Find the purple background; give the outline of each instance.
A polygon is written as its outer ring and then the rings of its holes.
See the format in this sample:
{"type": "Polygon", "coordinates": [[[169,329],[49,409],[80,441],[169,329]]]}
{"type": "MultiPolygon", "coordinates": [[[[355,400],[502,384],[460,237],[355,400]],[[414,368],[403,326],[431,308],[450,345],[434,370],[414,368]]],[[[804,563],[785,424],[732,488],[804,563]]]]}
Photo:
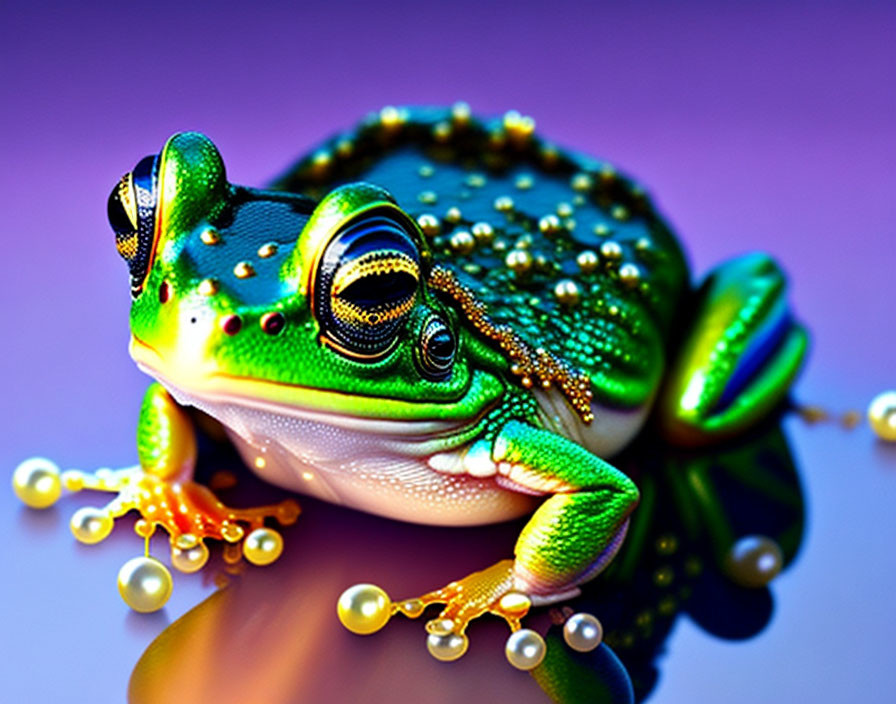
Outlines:
{"type": "MultiPolygon", "coordinates": [[[[0,300],[4,303],[0,474],[31,454],[45,454],[67,467],[123,466],[134,462],[134,422],[145,380],[127,357],[127,277],[105,219],[105,199],[117,178],[176,131],[198,128],[216,140],[234,182],[260,186],[315,142],[383,104],[469,102],[475,111],[498,114],[512,107],[535,117],[543,135],[613,161],[646,183],[686,243],[696,272],[746,249],[765,249],[779,258],[791,274],[793,306],[814,333],[811,361],[796,387],[796,397],[838,410],[864,409],[873,394],[895,385],[893,293],[896,198],[896,5],[841,2],[724,7],[712,2],[599,7],[598,3],[501,4],[455,0],[437,6],[409,3],[220,4],[213,11],[164,2],[143,3],[139,13],[124,3],[5,3],[0,11],[0,58],[3,248],[0,300]]],[[[775,584],[776,615],[764,634],[745,644],[721,643],[683,620],[670,639],[654,701],[888,701],[896,685],[892,656],[896,451],[875,442],[866,424],[854,431],[787,424],[809,496],[810,523],[800,562],[775,584]]],[[[67,532],[68,516],[91,497],[77,497],[42,515],[20,508],[9,490],[0,490],[4,564],[0,699],[7,701],[120,701],[135,662],[156,634],[209,593],[199,577],[176,576],[176,593],[164,612],[148,618],[129,613],[115,593],[115,572],[141,546],[124,526],[101,548],[80,547],[67,532]]],[[[467,657],[452,670],[429,660],[419,623],[365,641],[362,649],[324,618],[311,633],[333,656],[305,676],[316,698],[347,699],[347,675],[373,701],[390,701],[404,691],[419,701],[544,700],[538,688],[501,662],[501,631],[487,628],[467,657]],[[401,677],[374,676],[370,658],[388,646],[389,657],[376,661],[401,677]]],[[[402,593],[434,586],[483,565],[479,556],[506,554],[513,537],[506,527],[459,535],[375,522],[380,535],[394,537],[393,576],[379,581],[376,562],[364,567],[364,519],[311,503],[309,523],[288,533],[288,548],[303,557],[256,581],[309,570],[308,590],[330,608],[341,586],[373,578],[402,593]],[[312,529],[331,514],[344,530],[312,529]],[[408,564],[435,564],[401,575],[404,555],[408,564]]]]}

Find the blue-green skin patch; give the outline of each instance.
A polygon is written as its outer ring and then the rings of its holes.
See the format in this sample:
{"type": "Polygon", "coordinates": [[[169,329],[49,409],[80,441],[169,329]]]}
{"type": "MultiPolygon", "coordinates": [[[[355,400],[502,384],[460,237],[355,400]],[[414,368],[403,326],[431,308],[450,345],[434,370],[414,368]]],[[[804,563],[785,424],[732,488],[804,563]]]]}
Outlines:
{"type": "MultiPolygon", "coordinates": [[[[589,379],[595,409],[641,410],[657,396],[675,349],[682,348],[662,396],[659,424],[671,438],[695,444],[736,432],[754,422],[784,396],[804,354],[806,334],[785,313],[781,270],[761,255],[723,265],[705,287],[693,293],[681,247],[640,188],[607,164],[554,147],[531,133],[517,115],[483,122],[457,109],[393,109],[370,117],[355,130],[325,142],[264,192],[228,184],[219,153],[205,137],[191,132],[171,138],[160,156],[155,257],[141,293],[134,300],[130,319],[138,358],[170,381],[216,378],[240,395],[349,415],[396,420],[451,420],[465,426],[455,445],[485,440],[498,470],[523,489],[550,495],[524,530],[516,547],[516,588],[548,596],[564,592],[598,572],[616,552],[638,492],[624,474],[561,434],[543,429],[535,396],[515,369],[515,361],[445,292],[428,284],[433,268],[446,269],[484,306],[491,326],[508,326],[529,349],[544,349],[589,379]],[[360,357],[334,343],[314,310],[313,299],[322,251],[347,224],[372,214],[387,216],[405,230],[420,252],[418,289],[393,345],[376,358],[360,357]],[[458,342],[449,373],[436,378],[420,372],[420,336],[433,316],[443,320],[458,342]],[[263,323],[274,312],[285,322],[272,333],[263,323]],[[224,323],[238,315],[238,326],[224,323]]],[[[572,413],[570,424],[589,422],[572,413]]]]}

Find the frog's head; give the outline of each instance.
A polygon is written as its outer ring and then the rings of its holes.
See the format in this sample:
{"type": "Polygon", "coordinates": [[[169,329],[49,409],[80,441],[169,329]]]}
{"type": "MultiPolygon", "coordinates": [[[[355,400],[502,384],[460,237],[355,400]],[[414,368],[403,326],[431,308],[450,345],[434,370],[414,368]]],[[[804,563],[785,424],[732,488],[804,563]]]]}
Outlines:
{"type": "Polygon", "coordinates": [[[172,137],[158,156],[145,158],[117,184],[109,200],[109,214],[119,252],[129,265],[133,301],[131,313],[132,355],[139,364],[184,398],[283,406],[367,417],[396,419],[473,418],[500,396],[502,382],[470,365],[478,344],[459,326],[456,311],[438,299],[426,284],[431,257],[418,226],[383,189],[364,183],[341,185],[317,203],[297,195],[229,185],[218,149],[203,135],[186,133],[172,137]]]}

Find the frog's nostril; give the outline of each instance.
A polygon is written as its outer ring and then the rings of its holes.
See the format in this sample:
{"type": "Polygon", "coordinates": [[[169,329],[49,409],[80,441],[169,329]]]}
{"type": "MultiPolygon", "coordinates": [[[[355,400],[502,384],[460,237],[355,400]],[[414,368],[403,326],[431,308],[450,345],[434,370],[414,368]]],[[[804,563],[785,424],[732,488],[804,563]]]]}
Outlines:
{"type": "Polygon", "coordinates": [[[228,335],[234,335],[239,332],[242,326],[242,321],[239,315],[229,315],[220,320],[220,325],[223,332],[228,335]]]}
{"type": "Polygon", "coordinates": [[[163,281],[159,287],[158,294],[159,302],[163,304],[167,302],[170,298],[171,294],[171,290],[170,286],[167,281],[163,281]]]}

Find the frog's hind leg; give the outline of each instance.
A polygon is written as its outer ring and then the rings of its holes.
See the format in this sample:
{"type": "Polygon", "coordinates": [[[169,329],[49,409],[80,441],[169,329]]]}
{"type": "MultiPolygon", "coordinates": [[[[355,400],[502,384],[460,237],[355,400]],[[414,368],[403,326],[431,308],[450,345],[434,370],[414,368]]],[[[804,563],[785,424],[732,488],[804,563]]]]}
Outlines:
{"type": "Polygon", "coordinates": [[[657,406],[658,422],[665,436],[676,444],[692,446],[707,444],[739,433],[759,421],[784,399],[804,357],[807,345],[807,333],[793,319],[785,299],[786,278],[776,263],[766,255],[754,253],[727,261],[712,271],[696,294],[690,326],[682,340],[677,357],[673,361],[657,406]]]}
{"type": "Polygon", "coordinates": [[[158,526],[170,535],[172,564],[183,572],[200,570],[209,556],[204,542],[208,538],[242,544],[242,554],[254,564],[269,564],[281,553],[282,540],[277,532],[264,526],[265,519],[272,518],[284,525],[294,522],[300,510],[292,499],[275,505],[247,509],[228,507],[218,500],[210,489],[192,480],[197,453],[193,422],[160,384],[152,384],[147,390],[141,407],[137,435],[139,466],[122,469],[101,469],[91,473],[72,470],[61,473],[62,485],[71,492],[87,489],[118,494],[104,508],[82,508],[72,517],[71,528],[76,538],[85,543],[98,543],[110,533],[115,519],[135,509],[141,516],[135,527],[139,535],[148,539],[158,526]]]}
{"type": "Polygon", "coordinates": [[[521,670],[536,667],[544,653],[544,643],[537,634],[521,627],[520,621],[533,603],[548,603],[577,595],[579,585],[596,575],[613,557],[623,541],[630,514],[638,502],[638,490],[628,477],[579,445],[554,433],[515,420],[505,424],[489,448],[487,441],[476,442],[467,453],[469,461],[495,464],[497,480],[504,486],[548,497],[527,523],[517,540],[514,560],[505,560],[426,595],[389,604],[384,594],[365,584],[347,591],[340,600],[339,617],[350,630],[365,634],[383,626],[391,614],[400,611],[411,618],[419,616],[428,604],[445,604],[440,615],[427,623],[429,652],[439,659],[452,660],[464,654],[467,642],[464,631],[471,620],[487,612],[505,619],[513,632],[507,647],[508,660],[521,670]]]}

